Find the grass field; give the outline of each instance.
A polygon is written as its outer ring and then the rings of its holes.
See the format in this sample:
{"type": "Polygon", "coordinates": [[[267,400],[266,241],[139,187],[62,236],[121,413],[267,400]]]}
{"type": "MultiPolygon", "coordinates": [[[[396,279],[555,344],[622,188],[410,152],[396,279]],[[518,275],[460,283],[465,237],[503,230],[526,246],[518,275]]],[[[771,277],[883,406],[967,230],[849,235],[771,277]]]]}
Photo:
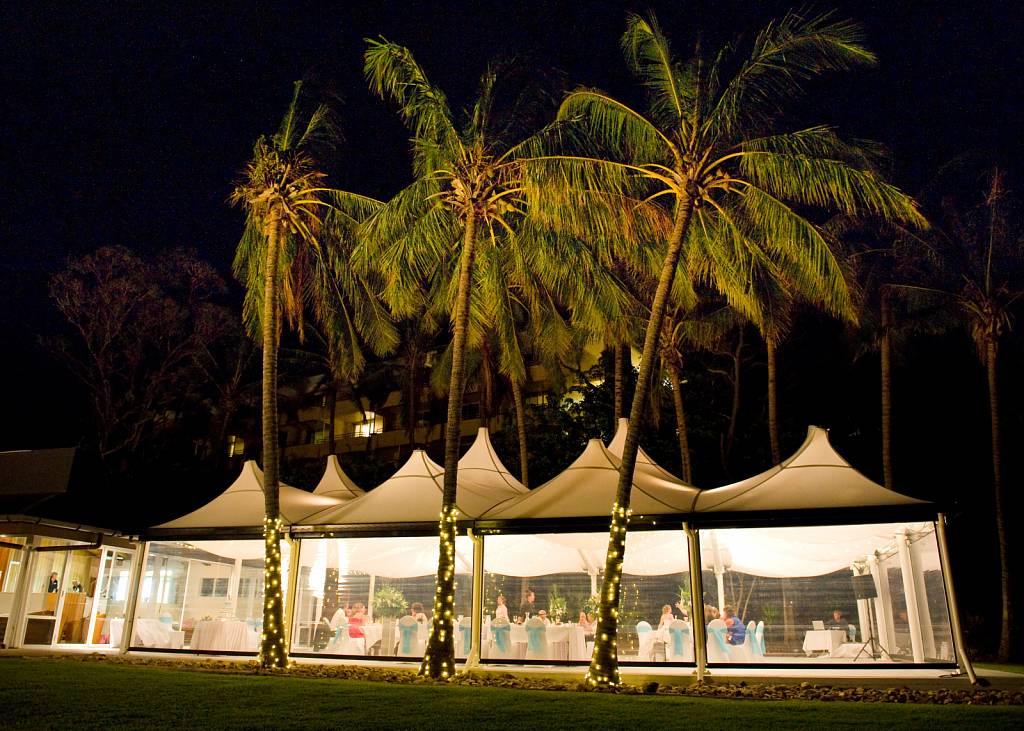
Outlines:
{"type": "Polygon", "coordinates": [[[982,669],[990,669],[1019,674],[1024,674],[1024,664],[1002,663],[991,663],[986,662],[982,663],[974,663],[974,667],[982,669]]]}
{"type": "Polygon", "coordinates": [[[1007,728],[1024,726],[1024,708],[880,704],[807,701],[760,701],[523,691],[473,687],[446,687],[209,673],[53,659],[0,658],[0,707],[4,708],[0,729],[148,729],[171,728],[228,729],[406,728],[419,730],[458,728],[477,729],[526,727],[534,731],[568,728],[604,729],[667,728],[836,728],[860,726],[907,728],[1007,728]]]}

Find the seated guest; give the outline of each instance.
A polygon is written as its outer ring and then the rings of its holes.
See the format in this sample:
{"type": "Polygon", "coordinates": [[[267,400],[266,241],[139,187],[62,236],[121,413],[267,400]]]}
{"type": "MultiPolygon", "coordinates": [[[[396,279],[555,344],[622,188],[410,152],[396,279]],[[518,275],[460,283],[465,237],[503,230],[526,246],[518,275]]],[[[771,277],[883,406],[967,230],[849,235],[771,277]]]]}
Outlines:
{"type": "Polygon", "coordinates": [[[592,640],[594,636],[594,624],[583,610],[579,614],[578,626],[583,630],[586,642],[592,640]]]}
{"type": "Polygon", "coordinates": [[[708,621],[719,618],[719,612],[717,608],[711,605],[705,604],[704,607],[704,611],[705,619],[708,621]]]}
{"type": "Polygon", "coordinates": [[[657,630],[667,629],[675,618],[672,612],[672,609],[670,605],[663,605],[662,612],[657,630]]]}
{"type": "Polygon", "coordinates": [[[549,622],[546,610],[542,609],[538,611],[538,617],[543,621],[545,625],[549,625],[551,623],[549,622]]]}
{"type": "Polygon", "coordinates": [[[535,593],[531,590],[528,589],[520,606],[520,614],[524,620],[536,613],[535,604],[535,593]]]}
{"type": "Polygon", "coordinates": [[[426,623],[427,618],[423,610],[423,605],[419,602],[414,602],[410,607],[410,615],[419,623],[426,623]]]}
{"type": "Polygon", "coordinates": [[[351,615],[349,618],[349,635],[353,638],[360,638],[364,637],[364,633],[361,627],[365,621],[365,606],[361,603],[357,603],[353,606],[351,615]]]}
{"type": "Polygon", "coordinates": [[[509,619],[508,610],[506,604],[505,596],[499,594],[496,601],[497,605],[495,611],[495,619],[503,619],[507,622],[509,619]]]}
{"type": "Polygon", "coordinates": [[[833,610],[832,615],[829,619],[826,620],[825,625],[828,629],[836,629],[847,630],[848,623],[841,612],[838,608],[833,610]]]}
{"type": "Polygon", "coordinates": [[[726,606],[723,610],[723,618],[726,624],[727,630],[727,640],[730,645],[742,645],[745,639],[746,629],[741,619],[736,616],[735,609],[731,606],[726,606]]]}
{"type": "Polygon", "coordinates": [[[337,629],[339,626],[347,624],[348,612],[346,607],[339,607],[332,616],[329,622],[331,629],[337,629]]]}

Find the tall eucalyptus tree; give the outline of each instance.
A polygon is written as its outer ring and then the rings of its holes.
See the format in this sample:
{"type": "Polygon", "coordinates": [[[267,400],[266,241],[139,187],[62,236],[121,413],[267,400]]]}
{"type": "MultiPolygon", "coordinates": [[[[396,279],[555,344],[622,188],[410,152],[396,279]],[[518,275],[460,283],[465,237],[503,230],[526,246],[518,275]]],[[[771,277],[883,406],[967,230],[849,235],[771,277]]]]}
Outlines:
{"type": "Polygon", "coordinates": [[[252,156],[234,187],[229,200],[246,211],[246,224],[234,258],[234,272],[246,287],[243,316],[248,331],[262,342],[262,441],[265,507],[265,553],[263,627],[259,663],[265,667],[283,667],[288,664],[284,639],[283,594],[280,545],[283,527],[280,519],[277,384],[277,364],[280,333],[285,320],[301,334],[307,310],[321,326],[340,371],[357,372],[362,366],[360,335],[378,352],[388,351],[398,340],[386,312],[362,279],[352,276],[348,260],[356,224],[380,205],[376,200],[326,187],[322,155],[330,152],[340,137],[333,113],[327,105],[310,105],[302,93],[302,82],[297,82],[290,105],[276,134],[257,139],[252,156]]]}
{"type": "MultiPolygon", "coordinates": [[[[638,450],[640,421],[668,298],[681,260],[693,277],[719,289],[722,273],[749,266],[760,260],[782,261],[802,276],[804,288],[817,293],[830,310],[844,310],[850,304],[843,277],[820,230],[797,209],[816,208],[924,224],[912,201],[873,172],[859,147],[842,142],[830,127],[816,126],[789,131],[784,112],[809,81],[825,73],[873,64],[876,57],[863,46],[860,26],[826,16],[807,18],[793,12],[762,29],[744,55],[733,45],[706,59],[698,44],[689,59],[676,60],[655,20],[630,15],[622,44],[628,63],[650,96],[646,115],[600,92],[584,88],[569,95],[560,109],[559,118],[579,120],[608,150],[604,156],[556,154],[535,165],[532,211],[591,241],[615,231],[617,241],[636,246],[645,240],[635,235],[640,216],[660,231],[659,245],[650,247],[662,260],[645,335],[640,374],[631,409],[611,523],[595,649],[586,681],[598,687],[620,683],[615,647],[622,566],[630,507],[630,490],[638,450]]],[[[734,294],[722,287],[727,300],[734,294]]]]}

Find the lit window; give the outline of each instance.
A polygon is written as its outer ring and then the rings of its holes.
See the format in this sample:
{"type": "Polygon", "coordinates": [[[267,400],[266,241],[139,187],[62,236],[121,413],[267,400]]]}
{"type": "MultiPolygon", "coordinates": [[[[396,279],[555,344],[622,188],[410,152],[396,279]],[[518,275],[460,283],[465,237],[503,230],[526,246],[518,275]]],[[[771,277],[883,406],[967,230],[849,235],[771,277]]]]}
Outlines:
{"type": "Polygon", "coordinates": [[[383,417],[372,412],[367,411],[365,414],[366,418],[362,421],[354,423],[354,436],[359,437],[367,437],[373,434],[378,434],[384,432],[384,422],[383,417]]]}

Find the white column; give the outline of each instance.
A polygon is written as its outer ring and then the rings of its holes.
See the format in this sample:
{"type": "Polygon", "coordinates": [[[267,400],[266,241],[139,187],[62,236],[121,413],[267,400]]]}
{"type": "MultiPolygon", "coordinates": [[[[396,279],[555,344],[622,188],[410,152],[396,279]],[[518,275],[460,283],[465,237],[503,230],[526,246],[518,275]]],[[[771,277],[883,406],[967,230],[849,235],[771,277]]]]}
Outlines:
{"type": "Polygon", "coordinates": [[[916,587],[913,577],[913,569],[908,536],[902,531],[895,536],[900,563],[911,642],[913,659],[915,663],[924,663],[924,646],[916,587]]]}
{"type": "Polygon", "coordinates": [[[25,612],[30,591],[30,578],[36,563],[35,559],[36,553],[33,548],[37,541],[36,536],[29,536],[22,551],[21,569],[16,586],[4,639],[5,647],[10,648],[21,647],[24,638],[25,620],[25,612]]]}
{"type": "Polygon", "coordinates": [[[228,591],[228,600],[232,609],[232,613],[237,616],[239,605],[239,600],[238,593],[240,581],[240,577],[242,568],[242,559],[236,557],[229,580],[228,591]]]}
{"type": "Polygon", "coordinates": [[[367,608],[367,624],[373,623],[373,599],[375,591],[375,582],[376,576],[372,573],[369,578],[369,584],[367,608]]]}
{"type": "Polygon", "coordinates": [[[717,590],[717,598],[719,613],[724,612],[724,608],[726,604],[724,592],[724,568],[717,539],[717,531],[711,530],[710,537],[712,551],[713,569],[716,578],[717,590]]]}
{"type": "Polygon", "coordinates": [[[891,596],[888,580],[888,573],[883,562],[876,552],[869,560],[870,571],[875,581],[877,596],[875,600],[875,613],[877,624],[877,632],[876,636],[882,647],[888,652],[894,652],[896,648],[891,596]]]}
{"type": "MultiPolygon", "coordinates": [[[[924,564],[924,552],[934,545],[928,540],[923,537],[918,537],[910,543],[910,554],[913,570],[913,579],[916,591],[923,643],[923,650],[926,658],[937,658],[937,654],[933,627],[929,610],[927,590],[923,568],[924,564]]],[[[908,541],[911,536],[908,532],[908,541]]]]}
{"type": "Polygon", "coordinates": [[[590,596],[594,596],[598,595],[597,577],[597,573],[589,573],[590,583],[590,596]]]}

